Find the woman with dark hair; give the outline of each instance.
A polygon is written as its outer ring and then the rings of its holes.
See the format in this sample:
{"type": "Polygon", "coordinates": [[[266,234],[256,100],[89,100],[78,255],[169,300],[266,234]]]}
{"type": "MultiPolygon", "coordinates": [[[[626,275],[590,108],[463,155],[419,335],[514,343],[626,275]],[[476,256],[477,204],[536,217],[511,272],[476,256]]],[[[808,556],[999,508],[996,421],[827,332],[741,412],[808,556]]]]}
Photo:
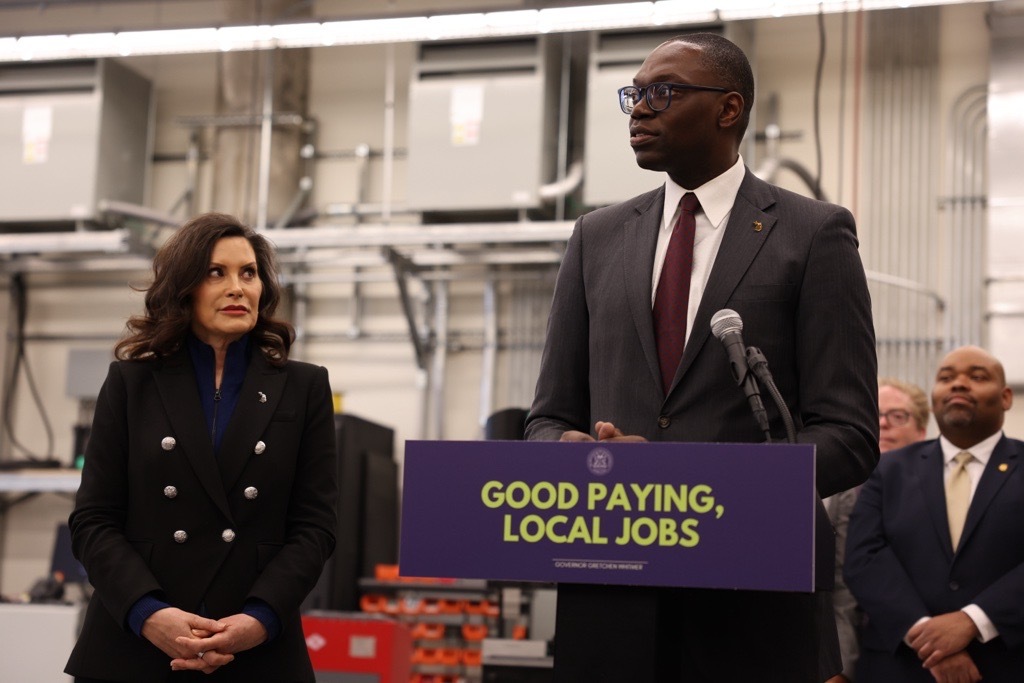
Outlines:
{"type": "Polygon", "coordinates": [[[313,682],[298,606],[315,584],[334,546],[336,480],[334,432],[329,381],[325,368],[287,360],[294,333],[289,323],[273,318],[280,296],[273,250],[267,240],[230,216],[210,212],[188,222],[157,252],[142,314],[131,318],[99,396],[75,507],[69,519],[74,549],[95,588],[77,644],[65,669],[78,683],[174,681],[203,671],[215,681],[313,682]]]}

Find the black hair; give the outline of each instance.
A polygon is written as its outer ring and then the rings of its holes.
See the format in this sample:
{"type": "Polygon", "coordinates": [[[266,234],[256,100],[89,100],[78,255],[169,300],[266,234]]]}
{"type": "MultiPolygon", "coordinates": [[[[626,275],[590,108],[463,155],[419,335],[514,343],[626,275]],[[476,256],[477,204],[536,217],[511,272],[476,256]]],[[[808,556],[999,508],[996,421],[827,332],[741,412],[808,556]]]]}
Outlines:
{"type": "Polygon", "coordinates": [[[738,126],[738,138],[742,139],[750,120],[750,114],[754,103],[755,89],[752,68],[746,55],[736,44],[718,34],[703,32],[679,35],[666,42],[672,43],[677,42],[691,44],[700,48],[699,66],[715,74],[720,82],[709,84],[727,88],[740,94],[744,101],[744,110],[738,126]]]}

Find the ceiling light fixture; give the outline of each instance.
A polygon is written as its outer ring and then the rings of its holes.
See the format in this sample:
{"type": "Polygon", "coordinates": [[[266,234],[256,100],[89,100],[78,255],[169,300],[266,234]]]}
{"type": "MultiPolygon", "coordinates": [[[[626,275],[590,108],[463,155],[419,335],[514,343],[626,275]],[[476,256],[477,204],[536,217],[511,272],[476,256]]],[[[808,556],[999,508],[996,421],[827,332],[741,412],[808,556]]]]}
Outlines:
{"type": "Polygon", "coordinates": [[[829,13],[928,5],[963,4],[985,0],[760,0],[661,0],[654,2],[628,2],[613,4],[479,13],[291,24],[155,30],[42,36],[0,37],[0,63],[126,56],[251,50],[503,37],[592,30],[635,29],[806,14],[829,13]]]}

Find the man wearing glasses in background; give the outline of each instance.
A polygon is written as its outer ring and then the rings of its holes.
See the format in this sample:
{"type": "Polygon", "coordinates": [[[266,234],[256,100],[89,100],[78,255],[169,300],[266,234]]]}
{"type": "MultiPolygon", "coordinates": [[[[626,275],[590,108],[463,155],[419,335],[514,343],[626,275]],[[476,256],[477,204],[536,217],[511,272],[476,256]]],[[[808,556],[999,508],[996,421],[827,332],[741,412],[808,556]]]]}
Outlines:
{"type": "MultiPolygon", "coordinates": [[[[527,425],[528,439],[574,441],[763,442],[765,438],[732,376],[725,348],[710,335],[710,320],[719,309],[730,308],[743,317],[745,342],[762,348],[796,422],[798,442],[816,444],[817,490],[824,497],[856,486],[866,479],[878,460],[876,361],[870,303],[852,216],[846,209],[799,196],[761,181],[745,168],[739,149],[754,100],[753,72],[742,50],[717,34],[697,33],[671,39],[651,52],[630,84],[619,90],[619,105],[628,117],[629,141],[640,167],[668,173],[664,187],[580,217],[569,241],[556,284],[536,396],[527,425]]],[[[831,600],[835,540],[823,508],[819,504],[818,592],[800,593],[559,584],[554,652],[555,678],[558,682],[717,683],[737,681],[820,683],[842,669],[831,600]]],[[[773,440],[785,441],[784,422],[771,405],[768,414],[773,440]]]]}
{"type": "MultiPolygon", "coordinates": [[[[854,673],[860,650],[860,628],[862,614],[852,594],[842,578],[848,523],[859,491],[859,486],[829,497],[823,502],[836,530],[836,574],[833,598],[844,672],[830,679],[828,683],[847,683],[855,680],[854,673]]],[[[879,445],[881,453],[901,448],[925,439],[930,410],[928,398],[920,387],[889,378],[880,378],[878,391],[879,421],[880,430],[879,445]]]]}

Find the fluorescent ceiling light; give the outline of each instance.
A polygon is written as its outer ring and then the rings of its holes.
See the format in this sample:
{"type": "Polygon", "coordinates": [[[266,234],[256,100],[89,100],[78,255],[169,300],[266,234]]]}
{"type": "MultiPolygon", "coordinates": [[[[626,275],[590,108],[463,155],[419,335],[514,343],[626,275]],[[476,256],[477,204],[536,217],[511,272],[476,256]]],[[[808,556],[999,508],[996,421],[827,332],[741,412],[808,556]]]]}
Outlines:
{"type": "Polygon", "coordinates": [[[776,0],[660,0],[655,2],[638,2],[543,9],[311,23],[169,30],[130,31],[114,33],[11,37],[0,37],[0,62],[38,61],[81,58],[227,51],[484,38],[564,32],[704,24],[712,22],[823,12],[829,13],[928,5],[963,4],[988,0],[776,0]]]}
{"type": "Polygon", "coordinates": [[[18,39],[12,61],[18,60],[29,61],[35,59],[50,59],[51,54],[61,55],[68,52],[69,37],[65,35],[49,35],[47,36],[31,36],[18,39]]]}
{"type": "Polygon", "coordinates": [[[70,51],[79,53],[81,55],[88,55],[93,54],[98,50],[106,50],[111,48],[116,42],[115,34],[111,32],[105,33],[77,34],[69,36],[68,47],[70,51]]]}
{"type": "MultiPolygon", "coordinates": [[[[200,52],[215,52],[220,50],[220,45],[217,40],[217,29],[211,28],[194,29],[137,31],[123,32],[116,34],[116,53],[123,56],[136,55],[169,54],[200,52]]],[[[113,56],[108,54],[92,56],[113,56]]]]}
{"type": "Polygon", "coordinates": [[[439,15],[428,18],[428,39],[433,40],[472,38],[486,34],[487,26],[485,15],[481,12],[471,14],[449,15],[439,15]]]}
{"type": "Polygon", "coordinates": [[[499,35],[503,33],[512,34],[535,33],[539,24],[539,10],[517,10],[513,11],[492,12],[484,15],[489,29],[499,35]]]}
{"type": "Polygon", "coordinates": [[[541,9],[539,19],[540,29],[542,33],[653,26],[654,2],[635,2],[605,5],[541,9]]]}
{"type": "Polygon", "coordinates": [[[689,24],[709,23],[717,20],[717,2],[713,0],[662,0],[654,3],[654,9],[653,20],[656,25],[689,24]]]}
{"type": "Polygon", "coordinates": [[[217,41],[220,51],[267,49],[277,47],[274,41],[273,27],[268,25],[229,27],[217,29],[217,41]]]}
{"type": "Polygon", "coordinates": [[[353,45],[373,43],[408,42],[428,39],[428,17],[408,17],[406,18],[327,22],[323,24],[323,37],[322,44],[333,45],[353,45]]]}

